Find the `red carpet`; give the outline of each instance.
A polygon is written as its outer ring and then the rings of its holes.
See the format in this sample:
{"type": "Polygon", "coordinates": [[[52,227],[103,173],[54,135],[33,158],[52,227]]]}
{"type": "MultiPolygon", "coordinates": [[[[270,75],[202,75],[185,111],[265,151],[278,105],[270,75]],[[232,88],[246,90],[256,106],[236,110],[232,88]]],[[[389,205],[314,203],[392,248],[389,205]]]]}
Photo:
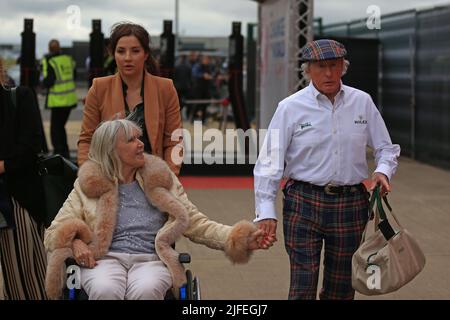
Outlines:
{"type": "Polygon", "coordinates": [[[179,178],[185,189],[253,189],[253,177],[210,177],[188,176],[183,176],[179,178]]]}

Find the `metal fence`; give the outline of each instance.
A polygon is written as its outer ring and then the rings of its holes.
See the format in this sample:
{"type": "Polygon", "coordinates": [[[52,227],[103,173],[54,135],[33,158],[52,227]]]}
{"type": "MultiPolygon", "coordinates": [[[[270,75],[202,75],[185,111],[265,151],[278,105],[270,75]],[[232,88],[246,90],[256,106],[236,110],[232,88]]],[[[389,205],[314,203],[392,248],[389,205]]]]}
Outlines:
{"type": "Polygon", "coordinates": [[[322,26],[322,36],[335,37],[350,37],[378,39],[381,45],[381,67],[379,71],[381,86],[381,100],[379,106],[388,127],[393,141],[400,144],[402,149],[402,154],[435,165],[450,168],[450,6],[443,6],[421,11],[412,10],[381,16],[381,29],[370,30],[366,25],[366,19],[357,20],[345,23],[322,26]]]}

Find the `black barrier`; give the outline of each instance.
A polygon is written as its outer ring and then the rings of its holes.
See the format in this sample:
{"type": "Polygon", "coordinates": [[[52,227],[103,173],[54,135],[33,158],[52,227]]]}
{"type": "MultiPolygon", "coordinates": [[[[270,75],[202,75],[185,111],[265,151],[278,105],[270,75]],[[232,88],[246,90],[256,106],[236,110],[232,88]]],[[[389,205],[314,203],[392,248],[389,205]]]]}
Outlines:
{"type": "Polygon", "coordinates": [[[257,28],[257,24],[249,23],[247,26],[247,67],[246,90],[246,102],[248,114],[251,120],[255,117],[256,95],[256,70],[257,42],[256,38],[257,28]]]}
{"type": "Polygon", "coordinates": [[[89,87],[91,86],[94,78],[103,76],[104,72],[104,65],[103,65],[105,45],[104,40],[104,36],[101,30],[101,19],[92,19],[92,31],[90,34],[89,62],[89,68],[88,83],[89,87]]]}
{"type": "MultiPolygon", "coordinates": [[[[37,106],[39,106],[39,102],[37,98],[36,88],[39,84],[39,64],[36,58],[35,50],[36,48],[36,36],[33,30],[33,19],[24,19],[24,30],[21,34],[21,52],[19,60],[20,62],[20,85],[28,87],[32,90],[34,99],[37,106]]],[[[42,123],[42,119],[39,108],[39,113],[38,113],[42,139],[41,143],[43,152],[48,152],[48,147],[42,123]]]]}
{"type": "MultiPolygon", "coordinates": [[[[379,79],[378,75],[379,65],[379,39],[373,39],[351,38],[337,37],[330,37],[333,39],[342,43],[345,47],[347,51],[346,59],[351,63],[346,73],[343,78],[343,83],[364,91],[371,96],[375,104],[379,107],[378,103],[379,97],[379,79]]],[[[317,40],[324,37],[314,39],[317,40]]]]}
{"type": "MultiPolygon", "coordinates": [[[[450,6],[446,5],[424,10],[410,10],[381,15],[382,28],[367,28],[367,17],[324,26],[324,35],[345,37],[377,39],[380,43],[379,74],[380,88],[378,102],[382,109],[382,115],[393,141],[401,146],[401,155],[406,156],[434,165],[450,169],[450,65],[449,61],[450,43],[448,39],[448,30],[450,30],[450,6]]],[[[364,60],[369,49],[364,48],[361,53],[364,60]]],[[[355,68],[352,58],[349,73],[355,68]]],[[[367,60],[364,64],[371,65],[371,61],[367,60]]]]}
{"type": "Polygon", "coordinates": [[[243,37],[241,34],[241,22],[232,22],[232,33],[229,38],[229,95],[232,106],[236,128],[242,129],[245,131],[250,128],[250,126],[244,102],[243,85],[243,37]]]}
{"type": "Polygon", "coordinates": [[[38,85],[39,79],[38,65],[36,61],[35,49],[36,47],[36,36],[33,30],[33,19],[24,19],[24,30],[21,34],[22,39],[21,44],[20,67],[21,72],[20,75],[20,85],[29,87],[33,88],[38,85]]]}
{"type": "Polygon", "coordinates": [[[160,37],[160,76],[168,78],[173,78],[175,61],[175,37],[172,31],[172,20],[163,20],[163,32],[160,37]]]}

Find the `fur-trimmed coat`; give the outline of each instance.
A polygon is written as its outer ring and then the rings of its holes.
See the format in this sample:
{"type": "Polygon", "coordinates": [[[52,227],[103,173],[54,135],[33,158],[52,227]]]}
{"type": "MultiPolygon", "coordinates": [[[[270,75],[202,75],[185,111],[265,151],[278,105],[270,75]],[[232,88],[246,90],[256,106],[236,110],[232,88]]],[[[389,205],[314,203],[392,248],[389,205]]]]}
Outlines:
{"type": "MultiPolygon", "coordinates": [[[[167,266],[172,276],[174,290],[179,288],[186,280],[183,266],[178,261],[178,254],[171,246],[182,234],[194,242],[203,244],[214,249],[223,250],[233,263],[246,263],[250,257],[251,252],[248,248],[248,240],[251,234],[256,230],[256,226],[246,221],[241,221],[233,227],[221,224],[213,221],[199,211],[189,200],[182,186],[176,177],[164,161],[157,157],[145,154],[145,165],[136,173],[136,178],[149,201],[161,211],[169,215],[168,220],[158,233],[155,239],[155,248],[159,257],[167,266]]],[[[55,299],[60,298],[65,279],[64,261],[69,257],[73,256],[72,245],[74,239],[79,239],[85,242],[93,252],[95,260],[101,258],[108,252],[116,224],[118,201],[118,181],[110,181],[103,175],[99,166],[91,161],[87,161],[79,169],[78,178],[75,182],[74,188],[52,223],[45,233],[44,244],[48,254],[48,262],[46,280],[46,290],[49,297],[55,299]]]]}

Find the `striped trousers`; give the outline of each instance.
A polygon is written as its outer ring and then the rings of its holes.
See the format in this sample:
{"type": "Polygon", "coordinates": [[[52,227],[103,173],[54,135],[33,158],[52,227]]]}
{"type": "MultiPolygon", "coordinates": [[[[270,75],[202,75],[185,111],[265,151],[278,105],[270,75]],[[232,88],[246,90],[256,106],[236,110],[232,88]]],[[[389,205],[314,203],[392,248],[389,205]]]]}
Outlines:
{"type": "Polygon", "coordinates": [[[18,202],[12,199],[14,210],[14,216],[16,228],[0,229],[0,259],[4,282],[4,286],[3,290],[5,299],[14,300],[36,300],[47,299],[44,288],[46,267],[46,256],[43,244],[44,226],[39,226],[24,208],[20,206],[18,202]]]}
{"type": "Polygon", "coordinates": [[[286,248],[290,261],[290,282],[289,299],[316,299],[321,255],[323,244],[325,249],[324,256],[324,271],[322,288],[319,295],[320,299],[353,299],[355,292],[351,284],[351,260],[360,243],[361,237],[368,219],[368,193],[362,185],[356,192],[348,192],[337,195],[328,195],[323,191],[304,184],[296,183],[288,183],[284,190],[283,215],[283,228],[286,248]]]}

